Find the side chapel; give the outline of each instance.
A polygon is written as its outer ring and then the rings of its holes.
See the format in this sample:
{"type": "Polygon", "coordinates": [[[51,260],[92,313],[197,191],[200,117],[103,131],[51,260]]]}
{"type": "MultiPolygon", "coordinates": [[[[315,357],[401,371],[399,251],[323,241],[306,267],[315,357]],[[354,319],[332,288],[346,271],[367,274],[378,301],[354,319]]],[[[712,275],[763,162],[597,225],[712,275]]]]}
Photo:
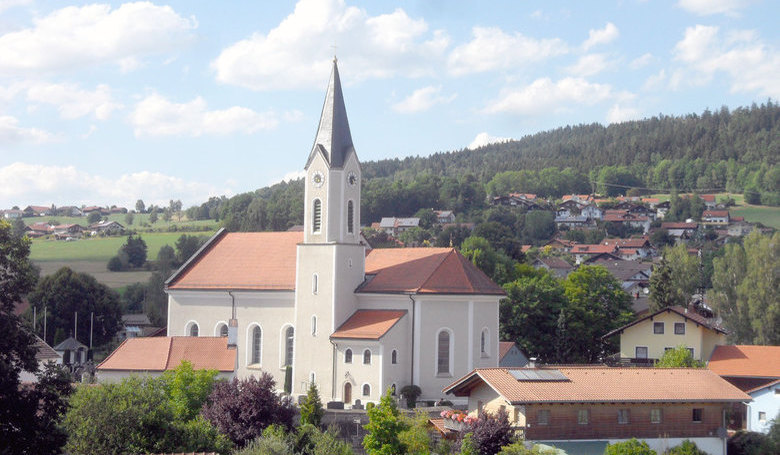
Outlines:
{"type": "Polygon", "coordinates": [[[229,344],[236,346],[236,375],[241,378],[267,371],[274,376],[279,389],[283,388],[286,366],[292,366],[292,395],[305,394],[311,382],[316,383],[324,401],[341,401],[349,405],[356,400],[377,402],[386,390],[396,391],[411,383],[422,388],[421,400],[442,398],[442,389],[475,368],[498,367],[499,300],[505,295],[502,289],[453,248],[417,248],[371,249],[360,237],[361,168],[351,135],[335,58],[314,144],[306,162],[304,232],[271,232],[229,233],[221,229],[167,281],[169,336],[229,336],[229,344]]]}

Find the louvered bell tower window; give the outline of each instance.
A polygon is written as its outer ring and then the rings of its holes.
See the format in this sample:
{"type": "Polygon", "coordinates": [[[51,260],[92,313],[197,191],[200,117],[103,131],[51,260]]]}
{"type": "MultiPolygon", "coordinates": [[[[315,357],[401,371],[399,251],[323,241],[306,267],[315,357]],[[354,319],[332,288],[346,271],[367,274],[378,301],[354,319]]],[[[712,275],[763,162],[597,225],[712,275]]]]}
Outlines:
{"type": "Polygon", "coordinates": [[[313,223],[312,228],[314,233],[320,232],[321,228],[322,205],[320,199],[315,199],[313,205],[313,223]]]}
{"type": "Polygon", "coordinates": [[[348,201],[347,222],[347,229],[350,234],[354,233],[354,212],[353,201],[349,200],[351,201],[348,201]]]}

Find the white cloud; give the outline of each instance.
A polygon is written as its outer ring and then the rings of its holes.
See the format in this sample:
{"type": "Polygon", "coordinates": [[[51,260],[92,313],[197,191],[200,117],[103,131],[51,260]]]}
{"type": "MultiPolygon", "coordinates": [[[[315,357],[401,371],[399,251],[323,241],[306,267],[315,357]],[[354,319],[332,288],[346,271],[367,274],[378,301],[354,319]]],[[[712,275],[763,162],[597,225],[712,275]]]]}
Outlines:
{"type": "MultiPolygon", "coordinates": [[[[0,116],[0,145],[4,145],[16,143],[31,143],[38,144],[52,141],[55,137],[47,131],[35,128],[23,128],[18,125],[19,121],[15,117],[7,116],[0,116]]],[[[3,186],[8,184],[0,177],[0,181],[4,182],[3,186]]]]}
{"type": "Polygon", "coordinates": [[[717,27],[697,25],[686,29],[683,39],[674,48],[674,60],[683,65],[674,71],[670,83],[673,88],[678,88],[684,85],[703,85],[708,83],[721,73],[727,76],[732,92],[751,92],[774,98],[780,98],[780,78],[776,78],[780,71],[780,52],[762,41],[755,31],[732,31],[723,36],[717,27]]]}
{"type": "Polygon", "coordinates": [[[121,109],[122,105],[113,101],[110,88],[105,84],[98,85],[94,91],[83,90],[72,84],[36,84],[27,89],[27,99],[35,103],[48,104],[56,106],[62,118],[69,119],[79,118],[91,114],[100,120],[107,120],[114,110],[121,109]]]}
{"type": "Polygon", "coordinates": [[[371,16],[363,9],[346,6],[343,0],[300,0],[292,13],[267,34],[256,33],[225,48],[211,65],[219,82],[241,86],[256,90],[271,90],[321,86],[323,74],[330,72],[331,60],[327,55],[329,43],[350,43],[341,51],[337,50],[348,70],[342,71],[352,80],[399,76],[414,77],[433,74],[449,42],[449,38],[441,31],[429,32],[427,23],[422,19],[412,19],[400,8],[389,14],[371,16]]]}
{"type": "Polygon", "coordinates": [[[454,75],[461,75],[515,67],[528,63],[535,62],[568,52],[566,44],[560,39],[545,39],[539,40],[527,37],[519,33],[509,34],[496,27],[474,27],[472,31],[473,39],[469,42],[454,49],[450,54],[448,60],[449,71],[454,75]]]}
{"type": "Polygon", "coordinates": [[[611,124],[614,123],[619,123],[631,120],[635,120],[641,118],[641,111],[635,108],[622,106],[619,104],[614,104],[609,110],[607,114],[607,122],[611,124]]]}
{"type": "Polygon", "coordinates": [[[101,205],[114,204],[132,207],[137,199],[141,198],[148,204],[166,204],[171,199],[181,199],[185,206],[204,202],[209,196],[232,195],[230,188],[217,188],[208,184],[190,181],[156,172],[145,171],[121,175],[117,179],[93,174],[78,169],[74,166],[52,166],[17,162],[0,168],[0,180],[7,183],[0,186],[0,205],[5,206],[36,204],[77,205],[101,205]]]}
{"type": "Polygon", "coordinates": [[[548,78],[539,78],[529,85],[521,88],[503,90],[498,99],[492,102],[483,111],[487,113],[512,113],[526,115],[536,114],[563,109],[572,104],[592,105],[618,96],[612,90],[610,85],[591,83],[581,78],[565,78],[555,82],[548,78]]]}
{"type": "Polygon", "coordinates": [[[153,94],[138,103],[130,116],[130,120],[133,125],[136,137],[147,136],[166,136],[171,135],[200,136],[206,134],[222,135],[236,133],[250,134],[260,130],[274,129],[279,124],[276,115],[271,112],[259,113],[247,108],[236,106],[221,110],[208,110],[205,99],[198,97],[187,103],[174,103],[159,95],[153,94]]]}
{"type": "Polygon", "coordinates": [[[606,56],[603,54],[589,54],[580,57],[576,63],[566,68],[566,71],[571,74],[576,76],[583,77],[591,76],[601,72],[610,66],[610,63],[606,61],[606,56]]]}
{"type": "Polygon", "coordinates": [[[605,29],[591,29],[589,32],[589,37],[583,44],[583,48],[586,50],[596,45],[606,44],[616,39],[619,35],[619,29],[612,23],[610,22],[606,24],[605,29]]]}
{"type": "Polygon", "coordinates": [[[655,57],[650,53],[646,53],[641,56],[635,59],[630,62],[629,67],[634,70],[642,68],[648,65],[654,61],[655,57]]]}
{"type": "Polygon", "coordinates": [[[429,86],[414,91],[413,93],[403,100],[393,105],[393,109],[397,112],[402,113],[414,113],[426,111],[437,104],[448,103],[454,100],[457,95],[444,96],[440,95],[442,87],[429,86]]]}
{"type": "Polygon", "coordinates": [[[658,72],[658,73],[650,75],[646,80],[643,85],[642,90],[655,90],[661,88],[664,84],[667,79],[666,71],[663,69],[658,72]]]}
{"type": "Polygon", "coordinates": [[[678,0],[678,6],[692,13],[699,15],[707,15],[718,14],[735,15],[740,10],[748,6],[750,2],[749,0],[678,0]]]}
{"type": "Polygon", "coordinates": [[[513,140],[510,138],[498,137],[489,135],[487,132],[482,132],[477,134],[473,141],[466,147],[473,150],[474,149],[495,143],[500,143],[509,141],[513,140]]]}
{"type": "Polygon", "coordinates": [[[121,63],[123,68],[129,68],[128,63],[137,56],[158,53],[178,48],[192,38],[192,30],[197,27],[196,19],[180,17],[170,6],[158,6],[148,2],[125,3],[112,11],[111,5],[95,4],[80,7],[70,6],[55,11],[45,17],[34,20],[33,27],[0,35],[0,73],[34,72],[63,69],[81,68],[87,65],[109,62],[121,63]]]}
{"type": "Polygon", "coordinates": [[[0,0],[0,14],[4,11],[13,7],[26,5],[31,3],[33,0],[0,0]]]}

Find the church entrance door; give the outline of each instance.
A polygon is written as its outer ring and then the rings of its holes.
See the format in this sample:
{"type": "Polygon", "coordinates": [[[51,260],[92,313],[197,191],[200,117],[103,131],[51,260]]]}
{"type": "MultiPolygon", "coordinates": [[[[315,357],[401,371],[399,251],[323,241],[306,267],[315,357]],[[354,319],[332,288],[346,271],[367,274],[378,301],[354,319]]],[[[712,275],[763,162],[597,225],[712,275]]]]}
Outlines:
{"type": "Polygon", "coordinates": [[[350,404],[352,400],[351,399],[351,389],[352,389],[351,385],[348,381],[344,386],[343,402],[346,404],[350,404]]]}

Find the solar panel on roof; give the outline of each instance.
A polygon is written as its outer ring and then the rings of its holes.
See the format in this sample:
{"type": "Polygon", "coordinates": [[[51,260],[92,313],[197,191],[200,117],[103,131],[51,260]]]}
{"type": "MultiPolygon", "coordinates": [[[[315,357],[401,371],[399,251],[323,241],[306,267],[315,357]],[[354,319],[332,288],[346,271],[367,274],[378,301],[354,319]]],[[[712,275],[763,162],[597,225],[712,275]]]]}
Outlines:
{"type": "Polygon", "coordinates": [[[509,372],[513,377],[519,381],[567,381],[568,379],[563,373],[558,370],[543,370],[521,369],[509,370],[509,372]]]}

